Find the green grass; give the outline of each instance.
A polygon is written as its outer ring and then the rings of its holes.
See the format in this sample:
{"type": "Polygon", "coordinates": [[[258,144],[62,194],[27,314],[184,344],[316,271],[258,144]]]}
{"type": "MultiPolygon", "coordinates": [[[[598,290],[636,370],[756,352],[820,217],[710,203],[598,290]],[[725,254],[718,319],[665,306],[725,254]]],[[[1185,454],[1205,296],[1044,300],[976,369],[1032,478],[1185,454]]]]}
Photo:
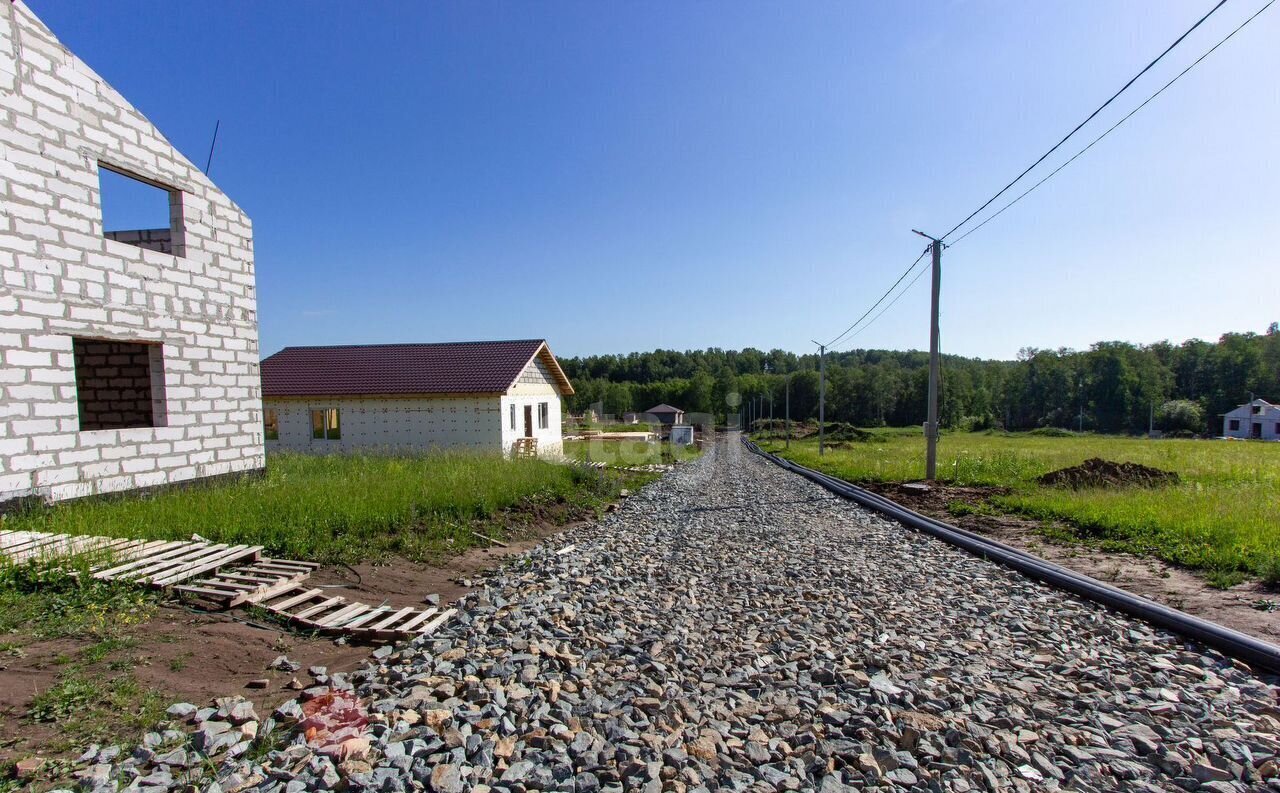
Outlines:
{"type": "MultiPolygon", "coordinates": [[[[69,647],[51,660],[59,671],[54,685],[36,693],[24,720],[54,726],[54,736],[39,748],[42,753],[58,753],[80,749],[91,742],[130,742],[160,719],[168,702],[160,692],[141,686],[132,672],[139,660],[128,653],[139,645],[133,632],[153,616],[158,602],[156,593],[128,585],[96,581],[84,575],[72,576],[65,569],[29,564],[0,566],[0,646],[8,656],[26,657],[25,647],[47,640],[71,640],[69,647]]],[[[57,772],[52,767],[41,776],[57,772]]]]}
{"type": "Polygon", "coordinates": [[[21,634],[39,639],[78,638],[102,642],[116,641],[122,630],[149,620],[158,602],[155,592],[126,584],[96,581],[86,576],[73,577],[65,569],[25,565],[0,565],[0,637],[21,634]]]}
{"type": "Polygon", "coordinates": [[[573,518],[571,512],[599,508],[612,495],[619,482],[570,467],[538,461],[512,461],[495,456],[461,453],[441,453],[408,457],[348,455],[315,456],[283,453],[269,457],[266,477],[190,487],[148,496],[133,495],[43,507],[4,519],[3,528],[152,539],[189,539],[193,533],[216,542],[263,545],[273,555],[326,562],[350,562],[394,556],[427,561],[477,542],[470,532],[511,521],[573,518]]]}
{"type": "MultiPolygon", "coordinates": [[[[1108,549],[1152,555],[1203,572],[1211,582],[1224,587],[1253,576],[1280,585],[1280,444],[1193,440],[1151,440],[1140,438],[1086,435],[1053,437],[1042,434],[961,433],[945,435],[939,443],[938,478],[958,485],[1009,487],[1011,493],[991,499],[996,508],[1042,520],[1066,521],[1073,527],[1073,537],[1108,549]],[[1141,464],[1177,472],[1182,483],[1159,488],[1096,488],[1077,491],[1039,486],[1034,479],[1050,471],[1076,465],[1091,457],[1141,464]]],[[[903,433],[874,430],[879,436],[875,442],[848,444],[819,457],[815,438],[792,442],[788,458],[853,482],[898,482],[924,478],[924,441],[919,432],[903,433]]],[[[784,453],[778,441],[763,443],[768,450],[784,453]]]]}
{"type": "Polygon", "coordinates": [[[580,460],[602,461],[610,465],[619,466],[635,466],[668,463],[696,458],[701,452],[694,446],[676,446],[669,443],[657,441],[599,439],[599,438],[564,442],[564,454],[571,459],[580,460]]]}

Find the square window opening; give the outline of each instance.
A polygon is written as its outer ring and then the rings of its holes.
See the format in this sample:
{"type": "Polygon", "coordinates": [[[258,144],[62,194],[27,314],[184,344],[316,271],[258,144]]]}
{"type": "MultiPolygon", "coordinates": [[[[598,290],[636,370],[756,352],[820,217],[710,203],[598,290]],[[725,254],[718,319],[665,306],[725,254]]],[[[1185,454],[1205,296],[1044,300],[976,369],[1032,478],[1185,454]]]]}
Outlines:
{"type": "Polygon", "coordinates": [[[1229,422],[1229,430],[1234,431],[1238,431],[1240,427],[1240,421],[1237,419],[1230,419],[1229,422]]]}
{"type": "Polygon", "coordinates": [[[279,421],[277,411],[274,409],[264,409],[264,436],[265,440],[279,440],[279,421]]]}
{"type": "Polygon", "coordinates": [[[181,191],[152,180],[132,174],[105,163],[99,162],[100,198],[104,237],[121,243],[182,257],[182,208],[181,191]]]}
{"type": "Polygon", "coordinates": [[[163,348],[160,344],[77,338],[73,338],[73,351],[80,431],[88,431],[167,426],[165,394],[163,348]]]}
{"type": "Polygon", "coordinates": [[[311,411],[312,435],[313,439],[324,440],[337,440],[341,439],[339,409],[316,409],[311,411]]]}

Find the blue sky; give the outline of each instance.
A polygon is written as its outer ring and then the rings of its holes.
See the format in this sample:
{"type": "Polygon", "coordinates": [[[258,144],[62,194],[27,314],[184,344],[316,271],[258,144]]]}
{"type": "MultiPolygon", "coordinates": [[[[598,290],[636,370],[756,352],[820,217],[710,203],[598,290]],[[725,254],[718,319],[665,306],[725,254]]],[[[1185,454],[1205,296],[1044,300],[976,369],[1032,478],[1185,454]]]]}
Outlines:
{"type": "MultiPolygon", "coordinates": [[[[222,124],[210,176],[254,219],[262,354],[295,344],[546,337],[560,355],[711,346],[810,349],[809,339],[829,340],[861,314],[923,248],[912,227],[938,233],[950,228],[1070,129],[1208,9],[1209,0],[1023,2],[657,3],[197,3],[30,0],[29,4],[67,45],[147,115],[191,161],[203,165],[216,119],[222,124]]],[[[1227,330],[1260,332],[1280,315],[1280,259],[1274,239],[1280,214],[1280,10],[1272,8],[1073,166],[944,256],[942,336],[945,352],[1011,358],[1021,346],[1081,348],[1096,340],[1213,339],[1227,330]]],[[[1232,0],[1098,121],[1110,124],[1265,2],[1232,0]]],[[[927,348],[927,278],[852,342],[858,347],[927,348]]]]}

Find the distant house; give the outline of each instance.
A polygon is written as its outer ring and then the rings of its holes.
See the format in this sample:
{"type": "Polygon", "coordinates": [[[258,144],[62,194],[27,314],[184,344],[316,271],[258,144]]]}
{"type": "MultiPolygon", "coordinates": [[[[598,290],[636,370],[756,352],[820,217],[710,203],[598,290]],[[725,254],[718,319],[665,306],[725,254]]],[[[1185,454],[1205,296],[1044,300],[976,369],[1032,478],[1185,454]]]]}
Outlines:
{"type": "Polygon", "coordinates": [[[1280,407],[1261,399],[1255,399],[1223,414],[1223,437],[1269,440],[1280,440],[1280,407]]]}
{"type": "Polygon", "coordinates": [[[684,424],[685,412],[678,408],[668,405],[664,403],[651,408],[645,412],[645,415],[651,417],[655,421],[664,425],[684,424]]]}
{"type": "Polygon", "coordinates": [[[261,361],[266,448],[313,452],[372,450],[407,452],[457,448],[511,454],[518,438],[535,438],[539,455],[561,453],[561,398],[574,394],[572,386],[544,340],[337,346],[288,347],[261,361]]]}

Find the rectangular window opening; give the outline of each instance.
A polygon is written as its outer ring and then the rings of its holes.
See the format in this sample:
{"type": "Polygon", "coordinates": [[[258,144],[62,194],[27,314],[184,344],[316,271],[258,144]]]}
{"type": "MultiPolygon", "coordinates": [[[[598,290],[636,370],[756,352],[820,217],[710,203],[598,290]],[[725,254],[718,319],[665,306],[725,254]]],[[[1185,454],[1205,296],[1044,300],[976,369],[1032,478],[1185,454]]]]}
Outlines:
{"type": "Polygon", "coordinates": [[[509,417],[510,429],[515,430],[517,427],[517,410],[516,405],[513,404],[509,406],[509,417]]]}
{"type": "Polygon", "coordinates": [[[547,429],[549,426],[549,404],[544,402],[538,404],[538,425],[540,429],[547,429]]]}
{"type": "Polygon", "coordinates": [[[99,339],[73,338],[73,351],[80,431],[87,431],[166,426],[167,418],[162,345],[154,343],[125,342],[99,339]]]}
{"type": "Polygon", "coordinates": [[[104,238],[146,249],[182,256],[182,234],[181,191],[126,172],[108,164],[99,162],[100,196],[104,238]]]}
{"type": "Polygon", "coordinates": [[[264,438],[267,440],[279,440],[279,423],[277,410],[268,408],[264,410],[264,438]]]}
{"type": "Polygon", "coordinates": [[[318,409],[311,411],[312,433],[313,439],[328,440],[337,440],[341,438],[340,430],[339,409],[318,409]]]}
{"type": "Polygon", "coordinates": [[[1240,421],[1236,419],[1230,419],[1229,422],[1229,430],[1234,431],[1238,431],[1240,427],[1240,421]]]}

